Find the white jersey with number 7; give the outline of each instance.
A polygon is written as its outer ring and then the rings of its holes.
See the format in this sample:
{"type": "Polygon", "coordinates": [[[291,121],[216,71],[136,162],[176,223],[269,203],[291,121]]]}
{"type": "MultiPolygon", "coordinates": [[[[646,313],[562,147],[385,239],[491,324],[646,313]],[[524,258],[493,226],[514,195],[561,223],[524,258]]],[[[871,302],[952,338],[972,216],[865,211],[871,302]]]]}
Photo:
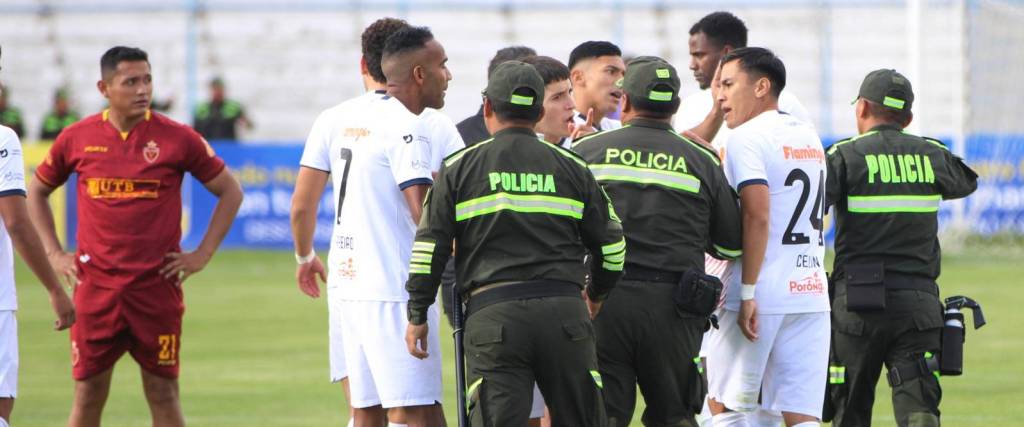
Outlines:
{"type": "MultiPolygon", "coordinates": [[[[820,139],[812,126],[789,115],[771,109],[735,128],[728,139],[725,172],[730,183],[739,193],[745,186],[758,184],[767,185],[770,195],[769,233],[766,254],[755,290],[759,314],[784,314],[829,311],[824,262],[825,251],[823,233],[825,170],[825,156],[820,139]]],[[[743,259],[732,264],[728,275],[726,309],[738,311],[743,259]]]]}
{"type": "Polygon", "coordinates": [[[403,302],[409,300],[404,285],[408,277],[408,265],[416,228],[401,190],[413,185],[432,183],[432,151],[420,117],[407,110],[401,102],[385,94],[372,92],[344,102],[323,112],[316,120],[308,137],[300,165],[329,172],[332,176],[335,207],[335,217],[328,263],[328,288],[336,288],[339,299],[403,302]]]}

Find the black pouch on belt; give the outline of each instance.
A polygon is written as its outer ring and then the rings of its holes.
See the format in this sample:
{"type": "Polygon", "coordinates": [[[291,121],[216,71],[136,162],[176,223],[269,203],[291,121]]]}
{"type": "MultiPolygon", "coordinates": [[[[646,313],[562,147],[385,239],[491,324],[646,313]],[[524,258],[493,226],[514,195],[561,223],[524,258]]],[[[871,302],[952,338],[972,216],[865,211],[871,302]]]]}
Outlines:
{"type": "Polygon", "coordinates": [[[884,265],[880,263],[873,263],[869,264],[853,264],[845,266],[844,278],[846,282],[847,294],[847,310],[854,311],[880,310],[885,309],[886,303],[884,280],[884,265]]]}
{"type": "Polygon", "coordinates": [[[724,286],[719,279],[714,276],[708,275],[692,270],[687,270],[683,274],[673,293],[673,299],[678,309],[682,311],[704,317],[710,316],[717,307],[724,286]]]}

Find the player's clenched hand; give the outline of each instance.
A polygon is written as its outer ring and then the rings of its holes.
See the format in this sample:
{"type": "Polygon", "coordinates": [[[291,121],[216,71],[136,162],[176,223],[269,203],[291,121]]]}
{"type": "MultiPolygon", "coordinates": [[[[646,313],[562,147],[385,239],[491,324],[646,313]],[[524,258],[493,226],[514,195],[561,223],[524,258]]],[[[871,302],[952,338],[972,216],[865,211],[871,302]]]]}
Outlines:
{"type": "Polygon", "coordinates": [[[75,309],[73,304],[65,291],[61,287],[50,291],[49,295],[50,303],[57,317],[55,324],[55,330],[59,331],[69,328],[75,321],[75,309]]]}
{"type": "Polygon", "coordinates": [[[589,108],[587,113],[585,123],[578,125],[570,124],[570,140],[573,141],[596,132],[596,130],[593,126],[593,118],[594,112],[593,108],[589,108]]]}
{"type": "Polygon", "coordinates": [[[159,272],[164,278],[168,279],[176,277],[179,285],[185,281],[191,275],[203,269],[210,259],[210,256],[199,252],[198,250],[193,252],[172,252],[165,255],[165,259],[169,260],[159,272]]]}
{"type": "Polygon", "coordinates": [[[68,286],[73,288],[77,285],[78,281],[77,267],[74,254],[63,251],[56,251],[48,254],[48,258],[53,269],[58,275],[58,277],[65,281],[68,286]]]}
{"type": "Polygon", "coordinates": [[[405,340],[406,340],[408,350],[411,355],[419,359],[424,359],[428,357],[427,346],[428,327],[426,323],[419,325],[415,325],[410,323],[407,328],[405,340]]]}
{"type": "Polygon", "coordinates": [[[320,294],[317,278],[318,276],[323,283],[327,281],[325,270],[319,258],[314,256],[312,261],[298,265],[296,271],[296,278],[298,286],[301,292],[313,298],[318,298],[320,294]]]}
{"type": "Polygon", "coordinates": [[[753,341],[758,339],[757,302],[752,299],[741,302],[740,310],[737,322],[743,334],[748,340],[753,341]]]}

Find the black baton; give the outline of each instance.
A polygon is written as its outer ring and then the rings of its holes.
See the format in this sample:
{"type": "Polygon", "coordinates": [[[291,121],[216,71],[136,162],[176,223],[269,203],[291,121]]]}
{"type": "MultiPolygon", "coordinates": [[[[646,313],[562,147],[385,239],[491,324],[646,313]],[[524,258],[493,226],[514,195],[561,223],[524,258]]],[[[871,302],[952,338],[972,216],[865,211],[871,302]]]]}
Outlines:
{"type": "Polygon", "coordinates": [[[453,333],[455,350],[457,401],[458,427],[469,427],[469,422],[468,415],[467,398],[466,394],[467,390],[465,364],[465,357],[463,344],[464,330],[464,313],[461,298],[456,285],[451,288],[452,307],[451,306],[454,329],[453,333]]]}

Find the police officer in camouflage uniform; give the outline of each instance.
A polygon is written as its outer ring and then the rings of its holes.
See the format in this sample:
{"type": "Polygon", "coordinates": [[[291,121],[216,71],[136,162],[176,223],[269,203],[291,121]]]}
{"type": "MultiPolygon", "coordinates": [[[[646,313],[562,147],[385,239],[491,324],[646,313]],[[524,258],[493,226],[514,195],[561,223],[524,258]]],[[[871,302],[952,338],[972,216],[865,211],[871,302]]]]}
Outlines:
{"type": "Polygon", "coordinates": [[[936,280],[940,272],[940,250],[937,235],[937,216],[940,200],[966,197],[976,189],[976,174],[939,141],[906,133],[902,130],[911,122],[914,97],[910,81],[896,71],[883,69],[870,72],[862,83],[856,104],[858,136],[835,143],[828,151],[827,201],[835,208],[836,234],[833,279],[836,288],[832,302],[833,348],[829,372],[829,403],[834,409],[834,427],[870,426],[875,391],[883,363],[887,368],[896,420],[899,426],[938,426],[941,392],[934,357],[938,357],[943,316],[936,280]]]}
{"type": "MultiPolygon", "coordinates": [[[[573,147],[588,162],[594,175],[611,198],[622,223],[628,247],[624,276],[594,323],[598,338],[598,356],[609,425],[628,426],[633,416],[638,384],[647,406],[641,419],[647,426],[696,426],[694,415],[700,411],[706,391],[700,378],[698,353],[708,317],[694,313],[691,307],[678,305],[673,297],[687,271],[704,274],[704,250],[726,260],[738,257],[742,246],[739,205],[715,154],[673,131],[670,122],[680,103],[680,80],[674,67],[658,57],[639,57],[630,62],[619,85],[624,91],[623,127],[584,138],[573,147]]],[[[717,297],[705,301],[708,313],[717,306],[717,297]]]]}
{"type": "Polygon", "coordinates": [[[622,273],[626,246],[621,226],[606,195],[578,155],[538,139],[533,129],[543,112],[544,82],[532,65],[510,60],[498,66],[484,91],[484,118],[493,137],[448,156],[427,199],[413,248],[410,268],[407,343],[413,356],[424,357],[427,308],[435,301],[442,271],[455,241],[457,289],[467,301],[466,338],[468,401],[472,426],[525,426],[530,412],[534,381],[539,386],[550,411],[553,426],[605,426],[607,421],[600,391],[602,383],[597,364],[594,330],[587,312],[595,315],[622,273]],[[590,284],[583,288],[587,271],[583,261],[586,254],[591,257],[590,284]]]}

